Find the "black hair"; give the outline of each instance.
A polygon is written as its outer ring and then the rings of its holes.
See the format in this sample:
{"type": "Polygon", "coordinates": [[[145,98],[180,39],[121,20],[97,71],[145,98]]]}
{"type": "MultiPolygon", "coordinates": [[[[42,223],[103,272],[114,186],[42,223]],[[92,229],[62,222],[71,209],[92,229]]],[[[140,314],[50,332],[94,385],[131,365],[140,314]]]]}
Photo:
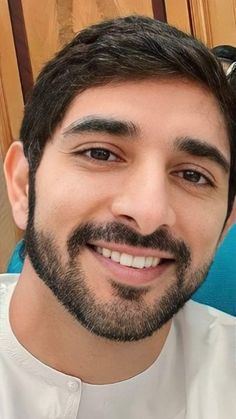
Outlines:
{"type": "Polygon", "coordinates": [[[220,45],[211,49],[212,53],[217,57],[220,59],[224,60],[231,61],[231,62],[236,61],[236,47],[234,47],[230,45],[220,45]]]}

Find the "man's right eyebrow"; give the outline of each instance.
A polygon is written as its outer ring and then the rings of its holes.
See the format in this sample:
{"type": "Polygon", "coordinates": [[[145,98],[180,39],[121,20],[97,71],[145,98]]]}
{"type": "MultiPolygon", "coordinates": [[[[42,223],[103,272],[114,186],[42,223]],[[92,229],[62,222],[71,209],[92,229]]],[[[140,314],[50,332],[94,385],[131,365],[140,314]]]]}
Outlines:
{"type": "Polygon", "coordinates": [[[216,163],[227,173],[230,171],[230,162],[222,153],[216,146],[210,144],[202,139],[193,138],[187,137],[177,138],[175,142],[175,147],[177,151],[181,151],[185,152],[190,155],[198,157],[206,158],[216,163]]]}
{"type": "Polygon", "coordinates": [[[140,130],[133,122],[120,120],[110,117],[88,116],[83,118],[82,118],[75,121],[66,128],[63,133],[63,137],[66,137],[72,135],[84,133],[101,133],[115,136],[120,137],[137,138],[140,130]]]}

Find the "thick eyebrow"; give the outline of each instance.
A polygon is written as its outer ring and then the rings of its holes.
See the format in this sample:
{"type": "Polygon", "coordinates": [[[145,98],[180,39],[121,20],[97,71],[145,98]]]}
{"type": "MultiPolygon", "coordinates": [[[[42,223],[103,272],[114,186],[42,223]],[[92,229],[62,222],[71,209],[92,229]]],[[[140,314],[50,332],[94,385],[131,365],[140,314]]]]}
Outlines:
{"type": "Polygon", "coordinates": [[[114,118],[110,117],[101,117],[98,115],[91,115],[77,120],[71,124],[65,129],[63,133],[63,138],[74,134],[87,133],[100,133],[107,134],[119,137],[128,137],[133,138],[139,135],[140,130],[133,122],[129,121],[118,120],[114,118]]]}
{"type": "Polygon", "coordinates": [[[220,150],[216,147],[203,140],[189,137],[185,137],[183,138],[177,138],[174,145],[176,151],[181,151],[185,152],[190,155],[200,157],[206,158],[220,165],[223,170],[227,173],[230,171],[230,163],[225,157],[220,150]]]}

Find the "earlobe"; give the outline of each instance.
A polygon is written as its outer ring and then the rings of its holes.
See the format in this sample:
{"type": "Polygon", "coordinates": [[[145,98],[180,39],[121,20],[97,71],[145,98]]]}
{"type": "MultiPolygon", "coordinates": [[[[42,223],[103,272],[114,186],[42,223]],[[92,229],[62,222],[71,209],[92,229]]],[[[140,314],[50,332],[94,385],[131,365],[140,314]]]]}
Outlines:
{"type": "Polygon", "coordinates": [[[9,200],[11,205],[12,209],[13,216],[16,224],[20,229],[25,230],[27,222],[28,214],[28,163],[23,151],[23,146],[21,142],[17,141],[12,144],[9,149],[5,159],[4,166],[4,170],[6,181],[9,200]]]}

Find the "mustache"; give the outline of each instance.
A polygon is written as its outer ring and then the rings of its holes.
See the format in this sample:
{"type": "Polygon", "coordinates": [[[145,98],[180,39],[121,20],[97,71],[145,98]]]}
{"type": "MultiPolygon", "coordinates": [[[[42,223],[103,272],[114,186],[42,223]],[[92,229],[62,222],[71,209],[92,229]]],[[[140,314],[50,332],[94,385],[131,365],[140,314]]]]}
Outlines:
{"type": "Polygon", "coordinates": [[[81,248],[89,244],[100,240],[120,244],[124,244],[136,247],[140,247],[169,252],[173,257],[173,259],[180,260],[185,263],[189,264],[191,260],[191,253],[189,248],[185,242],[174,237],[167,228],[163,227],[159,228],[154,232],[148,235],[141,235],[134,230],[126,226],[126,225],[114,222],[103,224],[98,224],[90,223],[82,224],[73,230],[67,241],[67,247],[69,255],[73,259],[77,256],[81,248]]]}

